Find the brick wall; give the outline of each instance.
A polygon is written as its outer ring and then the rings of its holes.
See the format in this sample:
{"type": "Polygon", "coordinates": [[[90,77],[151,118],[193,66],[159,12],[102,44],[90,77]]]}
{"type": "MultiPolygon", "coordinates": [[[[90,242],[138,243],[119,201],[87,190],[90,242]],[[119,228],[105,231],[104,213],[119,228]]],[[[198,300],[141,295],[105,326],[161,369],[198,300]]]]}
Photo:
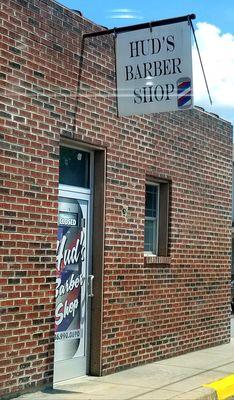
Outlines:
{"type": "Polygon", "coordinates": [[[156,116],[124,118],[116,118],[113,39],[109,37],[86,39],[84,45],[84,58],[81,66],[81,33],[101,29],[79,15],[68,10],[49,0],[5,0],[0,7],[0,75],[1,203],[0,212],[2,229],[0,254],[1,342],[0,379],[2,397],[51,383],[53,371],[53,335],[55,256],[57,225],[58,163],[60,136],[107,149],[104,291],[103,309],[102,368],[103,374],[177,354],[229,341],[229,306],[232,152],[231,125],[198,109],[177,113],[160,114],[156,116]],[[143,255],[145,176],[160,177],[171,181],[170,208],[169,254],[167,258],[145,259],[143,255]],[[128,207],[127,216],[122,215],[122,207],[128,207]]]}

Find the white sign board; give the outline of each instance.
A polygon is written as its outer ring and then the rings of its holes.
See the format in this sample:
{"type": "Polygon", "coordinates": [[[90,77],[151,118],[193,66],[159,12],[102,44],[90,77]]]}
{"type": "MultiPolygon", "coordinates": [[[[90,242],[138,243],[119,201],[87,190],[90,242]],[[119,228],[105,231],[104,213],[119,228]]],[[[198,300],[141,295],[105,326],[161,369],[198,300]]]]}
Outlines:
{"type": "Polygon", "coordinates": [[[116,39],[116,62],[117,84],[118,112],[120,116],[138,115],[179,110],[191,108],[193,104],[192,87],[192,65],[191,42],[191,28],[187,20],[183,22],[175,23],[127,32],[119,33],[116,39]]]}

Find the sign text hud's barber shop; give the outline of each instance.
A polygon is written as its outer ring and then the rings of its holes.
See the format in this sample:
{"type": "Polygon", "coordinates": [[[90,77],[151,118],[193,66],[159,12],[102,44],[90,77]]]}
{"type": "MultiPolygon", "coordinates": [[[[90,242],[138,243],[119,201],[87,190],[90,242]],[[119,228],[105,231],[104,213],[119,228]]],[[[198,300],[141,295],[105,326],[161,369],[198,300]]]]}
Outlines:
{"type": "Polygon", "coordinates": [[[191,108],[193,104],[192,87],[192,65],[191,42],[191,28],[187,20],[183,22],[137,30],[128,32],[118,33],[116,40],[116,59],[117,81],[118,111],[119,115],[126,116],[134,114],[146,114],[191,108]]]}

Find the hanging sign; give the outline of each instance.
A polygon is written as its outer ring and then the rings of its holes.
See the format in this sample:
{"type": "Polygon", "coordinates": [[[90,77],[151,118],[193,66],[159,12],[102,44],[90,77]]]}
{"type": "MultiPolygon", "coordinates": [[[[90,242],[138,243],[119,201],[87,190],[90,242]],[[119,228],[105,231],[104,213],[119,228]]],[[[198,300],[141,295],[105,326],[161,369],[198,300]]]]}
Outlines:
{"type": "Polygon", "coordinates": [[[193,107],[192,82],[192,63],[191,40],[191,29],[189,21],[185,21],[157,26],[137,30],[118,33],[116,40],[116,63],[118,114],[121,116],[138,115],[187,109],[193,107]]]}

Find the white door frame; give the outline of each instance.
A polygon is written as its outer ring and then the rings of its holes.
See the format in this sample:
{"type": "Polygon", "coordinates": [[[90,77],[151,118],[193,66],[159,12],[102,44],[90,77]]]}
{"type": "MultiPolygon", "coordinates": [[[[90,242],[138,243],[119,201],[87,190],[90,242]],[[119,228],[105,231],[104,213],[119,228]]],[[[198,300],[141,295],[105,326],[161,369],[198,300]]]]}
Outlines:
{"type": "Polygon", "coordinates": [[[86,244],[87,248],[86,259],[86,281],[85,304],[86,325],[85,334],[85,368],[81,368],[80,372],[77,364],[79,361],[79,359],[73,358],[72,368],[74,368],[74,374],[71,376],[63,370],[66,368],[62,368],[60,373],[54,362],[54,384],[58,383],[65,380],[85,375],[89,372],[90,346],[90,331],[91,309],[91,304],[88,291],[89,291],[89,278],[91,273],[92,257],[92,221],[93,199],[93,165],[94,167],[93,158],[93,152],[87,150],[90,154],[90,188],[87,189],[79,187],[61,184],[59,186],[59,197],[61,197],[79,200],[87,202],[87,216],[88,222],[86,230],[87,234],[87,240],[86,244]]]}

